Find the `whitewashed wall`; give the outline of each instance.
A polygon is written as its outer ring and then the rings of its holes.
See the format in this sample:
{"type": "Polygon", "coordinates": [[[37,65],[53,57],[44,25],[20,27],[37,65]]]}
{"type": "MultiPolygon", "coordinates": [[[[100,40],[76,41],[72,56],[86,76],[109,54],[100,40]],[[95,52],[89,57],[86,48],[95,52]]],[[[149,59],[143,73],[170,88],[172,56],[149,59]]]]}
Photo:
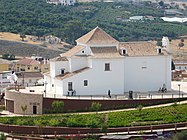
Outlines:
{"type": "Polygon", "coordinates": [[[0,86],[6,86],[11,85],[10,80],[6,78],[11,75],[11,72],[8,73],[0,73],[0,86]],[[4,78],[3,79],[3,77],[4,77],[4,78]]]}
{"type": "Polygon", "coordinates": [[[55,79],[56,95],[57,93],[57,95],[61,95],[62,97],[63,93],[63,81],[58,79],[55,79]]]}
{"type": "Polygon", "coordinates": [[[92,61],[92,64],[93,68],[73,76],[64,80],[63,88],[64,90],[64,95],[67,95],[68,87],[68,82],[73,82],[73,89],[76,90],[76,95],[108,95],[108,90],[112,91],[111,92],[111,96],[113,94],[123,94],[124,89],[124,85],[123,80],[124,75],[123,71],[124,71],[123,63],[123,59],[107,59],[109,60],[101,59],[96,59],[92,61]],[[105,63],[110,63],[111,65],[111,71],[105,71],[105,63]],[[84,80],[88,80],[88,85],[86,88],[84,85],[84,80]]]}
{"type": "Polygon", "coordinates": [[[58,61],[52,62],[51,60],[50,65],[50,76],[53,77],[54,77],[61,74],[61,69],[65,69],[65,72],[69,72],[70,68],[69,66],[69,62],[67,61],[58,61]]]}
{"type": "Polygon", "coordinates": [[[88,61],[87,57],[81,57],[79,58],[71,58],[71,70],[72,72],[78,70],[82,68],[88,67],[89,63],[88,65],[88,61]]]}
{"type": "Polygon", "coordinates": [[[162,88],[163,84],[166,84],[167,89],[170,90],[171,88],[171,61],[170,56],[149,56],[147,57],[126,57],[124,65],[125,69],[124,73],[125,73],[124,79],[125,83],[124,88],[125,88],[125,92],[128,92],[129,90],[141,92],[146,91],[158,91],[161,86],[162,88]]]}
{"type": "MultiPolygon", "coordinates": [[[[51,85],[51,78],[48,76],[44,75],[44,82],[47,82],[46,87],[46,91],[51,91],[52,90],[51,85]]],[[[44,86],[45,86],[45,85],[44,84],[44,86]]]]}

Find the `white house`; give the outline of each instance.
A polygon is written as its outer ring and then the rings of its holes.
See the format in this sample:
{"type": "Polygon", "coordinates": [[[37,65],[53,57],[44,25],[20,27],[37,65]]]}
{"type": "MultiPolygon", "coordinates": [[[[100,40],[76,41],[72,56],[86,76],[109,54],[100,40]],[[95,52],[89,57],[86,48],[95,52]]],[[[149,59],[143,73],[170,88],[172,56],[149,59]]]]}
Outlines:
{"type": "Polygon", "coordinates": [[[74,5],[76,1],[74,0],[46,0],[46,2],[50,4],[54,4],[59,5],[57,4],[66,5],[74,5]]]}
{"type": "Polygon", "coordinates": [[[160,48],[151,42],[119,42],[113,38],[108,34],[98,27],[97,27],[91,31],[83,36],[76,40],[77,46],[71,49],[67,52],[55,58],[50,61],[50,72],[44,75],[44,79],[46,83],[46,88],[47,94],[53,93],[62,95],[66,95],[70,94],[74,91],[78,95],[107,95],[109,91],[111,95],[118,94],[123,94],[130,91],[139,92],[157,91],[165,84],[167,90],[171,90],[171,57],[168,53],[166,49],[160,48]]]}
{"type": "Polygon", "coordinates": [[[7,78],[10,76],[11,76],[11,71],[0,71],[0,88],[7,87],[10,85],[11,85],[10,79],[7,78]]]}

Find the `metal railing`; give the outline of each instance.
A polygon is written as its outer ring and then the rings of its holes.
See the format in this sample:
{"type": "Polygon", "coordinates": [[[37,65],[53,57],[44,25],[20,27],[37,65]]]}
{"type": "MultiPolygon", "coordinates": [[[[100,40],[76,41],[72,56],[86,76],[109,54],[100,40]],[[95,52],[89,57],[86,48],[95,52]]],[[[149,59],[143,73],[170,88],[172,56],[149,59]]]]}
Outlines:
{"type": "Polygon", "coordinates": [[[141,99],[157,99],[172,98],[170,99],[177,98],[182,98],[187,97],[187,93],[180,92],[180,94],[176,92],[161,93],[155,92],[147,92],[145,93],[135,92],[133,93],[131,98],[129,97],[129,93],[119,94],[111,94],[111,96],[105,95],[75,95],[71,96],[73,95],[68,95],[64,96],[61,94],[56,94],[52,93],[52,94],[49,93],[45,96],[51,98],[55,98],[72,99],[86,99],[93,100],[91,99],[98,100],[96,99],[101,100],[117,100],[134,99],[134,100],[141,99]]]}

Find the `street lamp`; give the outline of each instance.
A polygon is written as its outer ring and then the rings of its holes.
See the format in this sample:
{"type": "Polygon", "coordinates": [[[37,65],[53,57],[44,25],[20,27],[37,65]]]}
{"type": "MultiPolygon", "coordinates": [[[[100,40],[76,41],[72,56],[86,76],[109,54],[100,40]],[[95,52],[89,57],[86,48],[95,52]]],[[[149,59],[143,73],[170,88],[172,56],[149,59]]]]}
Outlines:
{"type": "Polygon", "coordinates": [[[22,72],[22,83],[24,87],[24,72],[22,72]]]}
{"type": "Polygon", "coordinates": [[[179,99],[180,97],[180,86],[182,85],[178,84],[179,90],[179,99]]]}
{"type": "Polygon", "coordinates": [[[46,96],[46,85],[48,84],[45,80],[44,84],[45,88],[44,92],[45,94],[45,98],[46,96]]]}

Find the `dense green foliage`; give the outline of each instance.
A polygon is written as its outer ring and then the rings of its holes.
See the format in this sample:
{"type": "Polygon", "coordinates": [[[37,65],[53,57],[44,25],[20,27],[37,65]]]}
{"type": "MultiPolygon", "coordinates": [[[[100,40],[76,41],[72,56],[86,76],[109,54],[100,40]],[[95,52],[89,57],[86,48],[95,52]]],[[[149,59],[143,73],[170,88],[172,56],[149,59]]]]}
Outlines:
{"type": "Polygon", "coordinates": [[[0,136],[0,140],[6,140],[6,137],[4,133],[1,133],[0,136]]]}
{"type": "Polygon", "coordinates": [[[156,108],[149,109],[137,110],[118,112],[112,112],[108,113],[107,118],[106,120],[106,114],[79,114],[57,115],[51,115],[35,116],[31,117],[27,116],[19,117],[0,117],[0,123],[8,124],[25,125],[49,126],[58,126],[79,127],[97,127],[102,128],[103,126],[112,127],[134,126],[141,125],[159,124],[172,123],[184,122],[187,121],[187,104],[177,105],[178,104],[173,104],[172,106],[156,108]]]}
{"type": "Polygon", "coordinates": [[[92,102],[90,109],[92,111],[97,111],[101,110],[101,106],[103,106],[98,102],[92,102]]]}
{"type": "Polygon", "coordinates": [[[11,54],[3,54],[2,57],[4,59],[11,60],[15,60],[15,55],[11,54]]]}
{"type": "Polygon", "coordinates": [[[136,5],[134,5],[131,3],[118,3],[120,2],[112,3],[105,3],[101,2],[89,3],[79,3],[74,6],[67,6],[47,4],[45,0],[0,0],[0,31],[4,31],[8,32],[19,33],[22,35],[26,34],[31,35],[42,36],[46,34],[53,34],[57,36],[62,38],[62,40],[72,43],[76,39],[97,26],[99,26],[114,37],[120,41],[141,40],[145,40],[159,38],[165,35],[174,38],[179,35],[184,35],[187,31],[187,27],[182,24],[168,23],[164,22],[159,19],[152,21],[147,20],[143,22],[127,22],[122,19],[127,19],[131,16],[143,16],[145,15],[158,17],[163,16],[163,9],[157,9],[149,4],[148,3],[136,5]]]}
{"type": "Polygon", "coordinates": [[[53,111],[53,113],[62,113],[63,111],[64,106],[64,102],[62,101],[53,101],[52,105],[53,111]]]}

